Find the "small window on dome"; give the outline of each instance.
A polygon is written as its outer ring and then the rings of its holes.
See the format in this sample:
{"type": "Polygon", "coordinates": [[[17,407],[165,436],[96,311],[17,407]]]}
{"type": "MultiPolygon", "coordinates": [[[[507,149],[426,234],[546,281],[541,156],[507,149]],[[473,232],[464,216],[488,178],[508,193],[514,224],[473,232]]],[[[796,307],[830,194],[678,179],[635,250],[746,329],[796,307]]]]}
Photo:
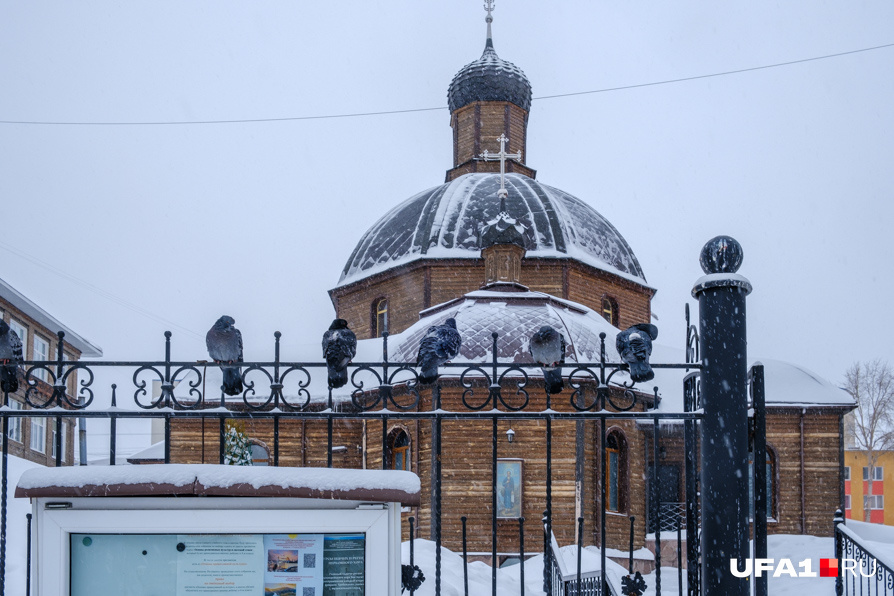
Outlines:
{"type": "Polygon", "coordinates": [[[372,315],[372,337],[381,337],[384,332],[388,331],[388,302],[387,298],[380,298],[373,302],[372,315]]]}
{"type": "Polygon", "coordinates": [[[612,298],[605,295],[602,299],[602,314],[604,318],[614,326],[618,326],[618,307],[617,302],[612,298]]]}

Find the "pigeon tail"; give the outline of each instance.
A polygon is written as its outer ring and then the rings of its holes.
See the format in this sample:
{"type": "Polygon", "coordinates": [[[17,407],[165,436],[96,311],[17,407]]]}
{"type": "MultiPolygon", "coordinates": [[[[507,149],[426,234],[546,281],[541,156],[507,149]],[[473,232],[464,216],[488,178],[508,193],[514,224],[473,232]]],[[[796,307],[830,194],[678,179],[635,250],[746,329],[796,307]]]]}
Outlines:
{"type": "Polygon", "coordinates": [[[17,371],[15,366],[3,366],[0,370],[0,389],[7,393],[13,393],[18,390],[19,383],[18,382],[17,371]]]}
{"type": "Polygon", "coordinates": [[[437,367],[432,367],[430,368],[426,367],[419,370],[419,379],[420,383],[425,384],[431,384],[439,378],[439,373],[437,367]]]}
{"type": "Polygon", "coordinates": [[[631,379],[635,382],[643,382],[648,381],[654,378],[654,373],[648,362],[633,361],[629,363],[629,370],[631,379]]]}
{"type": "Polygon", "coordinates": [[[238,395],[243,392],[243,385],[240,372],[238,367],[223,367],[223,390],[225,394],[233,396],[238,395]]]}
{"type": "Polygon", "coordinates": [[[549,369],[542,369],[543,372],[546,389],[550,394],[559,394],[564,388],[562,376],[562,371],[560,367],[549,369]]]}
{"type": "Polygon", "coordinates": [[[348,373],[347,368],[338,369],[331,366],[328,367],[328,384],[330,388],[340,388],[347,384],[348,378],[348,373]]]}

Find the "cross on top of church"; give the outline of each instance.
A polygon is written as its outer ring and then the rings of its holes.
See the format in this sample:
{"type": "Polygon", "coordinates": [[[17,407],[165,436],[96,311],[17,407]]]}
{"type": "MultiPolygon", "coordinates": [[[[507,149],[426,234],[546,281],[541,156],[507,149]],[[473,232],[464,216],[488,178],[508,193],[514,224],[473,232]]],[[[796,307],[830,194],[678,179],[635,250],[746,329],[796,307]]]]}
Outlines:
{"type": "Polygon", "coordinates": [[[505,150],[505,146],[509,139],[505,137],[505,133],[497,139],[500,143],[500,152],[495,154],[491,154],[486,150],[479,156],[485,161],[500,161],[500,187],[498,194],[501,200],[501,210],[506,211],[503,207],[505,199],[508,195],[508,191],[505,188],[505,162],[507,158],[515,159],[520,161],[522,156],[521,151],[509,154],[505,150]]]}
{"type": "Polygon", "coordinates": [[[494,0],[485,0],[484,7],[487,13],[486,19],[487,27],[487,39],[491,39],[491,24],[493,20],[492,13],[494,9],[494,0]]]}

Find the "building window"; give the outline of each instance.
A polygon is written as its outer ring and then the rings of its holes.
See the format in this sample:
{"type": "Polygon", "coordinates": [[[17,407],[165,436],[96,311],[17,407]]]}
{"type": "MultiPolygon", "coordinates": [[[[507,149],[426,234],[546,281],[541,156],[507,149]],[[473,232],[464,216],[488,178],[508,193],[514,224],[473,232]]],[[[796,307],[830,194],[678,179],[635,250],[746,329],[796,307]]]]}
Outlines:
{"type": "Polygon", "coordinates": [[[621,432],[610,432],[606,439],[604,467],[605,499],[605,507],[607,511],[618,512],[626,511],[627,447],[625,438],[621,432]]]}
{"type": "Polygon", "coordinates": [[[870,495],[868,496],[864,496],[864,509],[877,510],[884,510],[884,495],[870,495]]]}
{"type": "MultiPolygon", "coordinates": [[[[34,361],[44,361],[48,360],[49,348],[49,342],[48,342],[36,334],[34,336],[34,361]]],[[[43,381],[47,382],[47,370],[39,368],[34,371],[33,376],[43,381]]]]}
{"type": "Polygon", "coordinates": [[[410,442],[407,433],[402,429],[394,429],[389,435],[388,443],[389,451],[389,468],[396,470],[410,470],[410,454],[409,450],[410,442]]]}
{"type": "MultiPolygon", "coordinates": [[[[67,439],[66,426],[63,422],[62,428],[61,441],[61,462],[67,462],[67,439]]],[[[58,458],[56,447],[56,440],[57,436],[55,423],[52,427],[51,441],[52,457],[54,458],[58,458]]]]}
{"type": "Polygon", "coordinates": [[[389,330],[389,317],[388,302],[387,298],[379,298],[373,302],[372,309],[372,337],[381,337],[383,333],[389,330]]]}
{"type": "Polygon", "coordinates": [[[602,299],[602,316],[611,324],[617,327],[619,322],[618,313],[618,305],[616,300],[608,296],[604,296],[602,299]]]}
{"type": "Polygon", "coordinates": [[[269,451],[265,446],[254,440],[251,440],[251,448],[252,466],[269,466],[269,451]]]}
{"type": "Polygon", "coordinates": [[[46,453],[46,418],[30,418],[30,446],[31,450],[41,453],[46,453]]]}
{"type": "Polygon", "coordinates": [[[850,472],[851,470],[849,466],[844,467],[844,480],[848,482],[851,478],[850,477],[850,472]]]}
{"type": "MultiPolygon", "coordinates": [[[[9,417],[8,435],[9,439],[21,443],[22,441],[22,417],[9,417]]],[[[10,398],[8,405],[11,410],[22,410],[23,407],[22,403],[10,398]]]]}
{"type": "MultiPolygon", "coordinates": [[[[883,481],[883,466],[875,466],[873,469],[873,481],[883,481]]],[[[869,467],[863,467],[863,480],[868,482],[869,478],[869,467]]]]}
{"type": "Polygon", "coordinates": [[[851,508],[851,495],[845,495],[845,510],[850,510],[851,508]]]}
{"type": "MultiPolygon", "coordinates": [[[[768,444],[766,452],[765,471],[765,481],[767,500],[767,518],[775,518],[776,504],[775,477],[776,479],[776,460],[774,452],[768,444]]],[[[753,454],[749,454],[749,493],[750,501],[753,505],[755,500],[754,489],[754,477],[753,454]]]]}
{"type": "Polygon", "coordinates": [[[19,338],[22,344],[22,355],[25,360],[30,360],[28,348],[28,333],[26,327],[14,319],[10,319],[9,324],[10,328],[14,331],[19,338]]]}

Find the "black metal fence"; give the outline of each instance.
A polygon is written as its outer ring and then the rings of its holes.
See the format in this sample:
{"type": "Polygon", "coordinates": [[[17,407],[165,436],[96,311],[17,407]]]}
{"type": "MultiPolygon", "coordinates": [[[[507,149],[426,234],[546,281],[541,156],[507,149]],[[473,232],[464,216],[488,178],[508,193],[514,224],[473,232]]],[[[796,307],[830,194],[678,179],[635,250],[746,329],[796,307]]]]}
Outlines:
{"type": "Polygon", "coordinates": [[[836,592],[837,596],[848,595],[861,595],[894,594],[894,569],[884,562],[865,545],[865,541],[851,529],[846,526],[841,510],[837,510],[834,522],[835,532],[835,553],[838,565],[836,584],[836,592]]]}
{"type": "MultiPolygon", "coordinates": [[[[500,338],[494,333],[490,362],[444,365],[442,379],[429,388],[421,385],[413,363],[389,361],[387,333],[383,338],[381,361],[352,363],[350,370],[351,396],[340,404],[327,387],[324,362],[291,362],[280,359],[280,333],[274,334],[273,360],[240,363],[244,391],[238,399],[228,399],[216,388],[206,388],[206,371],[217,363],[171,360],[171,332],[165,334],[163,361],[69,362],[63,356],[64,335],[59,333],[55,360],[24,362],[22,398],[28,410],[1,409],[2,451],[0,490],[0,582],[5,579],[7,533],[11,524],[24,529],[25,520],[8,520],[7,494],[10,421],[19,418],[44,418],[55,425],[56,466],[63,464],[63,418],[109,420],[109,464],[117,464],[117,422],[126,419],[161,419],[164,426],[164,463],[171,463],[172,427],[184,421],[210,422],[217,428],[218,461],[224,463],[226,421],[241,420],[264,421],[272,426],[271,464],[277,467],[283,459],[281,425],[297,421],[326,423],[326,465],[332,468],[335,427],[348,421],[382,425],[381,467],[388,468],[388,424],[413,422],[430,424],[430,529],[435,548],[434,592],[441,594],[443,526],[459,529],[460,519],[445,519],[442,461],[455,447],[443,440],[443,424],[470,420],[490,426],[489,436],[477,437],[480,446],[490,439],[490,552],[492,593],[496,595],[500,555],[497,511],[499,424],[537,423],[546,433],[539,459],[545,462],[545,487],[542,504],[545,536],[552,536],[557,513],[554,509],[554,422],[572,421],[591,425],[600,455],[608,448],[607,429],[613,421],[634,421],[645,433],[648,517],[655,521],[655,594],[661,595],[662,514],[658,486],[662,424],[671,421],[684,426],[685,510],[673,509],[673,528],[687,527],[688,595],[701,594],[704,565],[710,556],[699,549],[699,540],[724,541],[748,548],[748,517],[735,516],[734,531],[709,527],[701,512],[745,502],[748,488],[723,482],[703,487],[707,464],[720,468],[747,463],[747,446],[705,452],[703,436],[709,427],[716,433],[716,421],[706,417],[703,408],[726,408],[726,402],[736,402],[726,421],[747,425],[744,363],[740,353],[728,353],[730,329],[744,336],[744,307],[729,308],[728,297],[745,300],[738,281],[710,280],[698,286],[702,317],[699,331],[687,321],[686,359],[682,363],[652,363],[654,369],[680,369],[685,405],[682,412],[662,412],[656,409],[661,387],[637,387],[625,380],[626,364],[607,361],[604,338],[599,362],[566,365],[567,391],[551,396],[536,379],[540,373],[538,365],[498,360],[500,338]],[[97,405],[95,371],[101,368],[124,370],[132,381],[130,388],[111,387],[111,407],[97,405]],[[462,393],[445,407],[441,395],[448,387],[462,393]],[[160,382],[158,396],[149,395],[147,377],[160,382]],[[720,329],[711,327],[731,313],[739,318],[720,329]],[[133,395],[123,407],[117,393],[133,395]],[[727,373],[733,381],[717,392],[727,373]],[[285,391],[287,381],[295,386],[293,392],[285,391]]],[[[595,510],[593,534],[585,536],[581,519],[575,532],[579,556],[584,542],[607,546],[607,488],[604,474],[596,474],[600,479],[586,501],[595,510]]],[[[601,547],[599,575],[573,578],[582,593],[606,594],[606,549],[601,547]]],[[[745,587],[727,577],[728,561],[723,561],[721,572],[705,582],[722,582],[704,589],[706,594],[740,594],[745,587]]],[[[557,594],[556,559],[544,541],[543,591],[557,594]]],[[[763,409],[762,371],[757,367],[751,375],[754,410],[763,409]]],[[[766,519],[766,498],[756,481],[756,519],[766,519]]],[[[523,520],[518,520],[520,541],[514,556],[525,558],[523,520]]],[[[754,441],[755,463],[764,462],[762,441],[754,441]]],[[[755,538],[765,542],[766,530],[755,527],[755,538]]],[[[581,462],[579,449],[562,457],[581,462]]],[[[8,406],[10,395],[3,394],[3,406],[8,406]]],[[[755,432],[763,434],[756,415],[755,432]]],[[[5,582],[0,584],[0,596],[6,594],[5,582]]],[[[755,465],[756,478],[765,477],[755,465]]],[[[678,560],[682,559],[677,533],[678,560]]]]}

